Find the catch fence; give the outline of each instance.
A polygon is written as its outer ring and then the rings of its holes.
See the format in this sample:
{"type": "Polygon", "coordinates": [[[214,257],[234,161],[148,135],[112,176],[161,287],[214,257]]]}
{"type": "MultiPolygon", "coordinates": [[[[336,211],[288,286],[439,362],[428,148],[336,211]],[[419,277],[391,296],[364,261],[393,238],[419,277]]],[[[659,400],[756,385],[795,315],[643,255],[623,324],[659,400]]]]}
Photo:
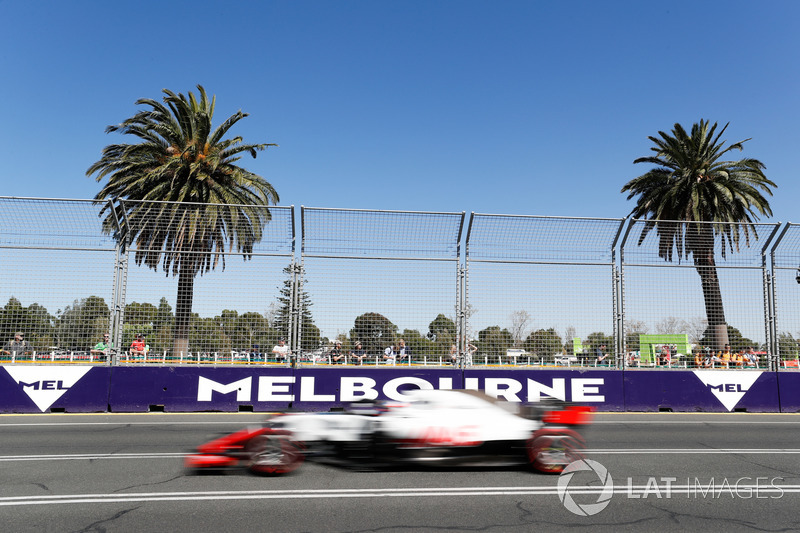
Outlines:
{"type": "Polygon", "coordinates": [[[696,368],[704,346],[710,347],[706,364],[734,368],[797,368],[800,321],[800,229],[794,224],[717,225],[586,218],[314,208],[215,205],[0,197],[0,335],[6,349],[0,358],[5,363],[189,364],[487,366],[696,368]],[[721,360],[725,342],[734,354],[751,346],[759,359],[757,365],[721,360]],[[23,333],[22,344],[12,344],[16,333],[23,333]],[[597,362],[597,352],[608,356],[597,362]]]}

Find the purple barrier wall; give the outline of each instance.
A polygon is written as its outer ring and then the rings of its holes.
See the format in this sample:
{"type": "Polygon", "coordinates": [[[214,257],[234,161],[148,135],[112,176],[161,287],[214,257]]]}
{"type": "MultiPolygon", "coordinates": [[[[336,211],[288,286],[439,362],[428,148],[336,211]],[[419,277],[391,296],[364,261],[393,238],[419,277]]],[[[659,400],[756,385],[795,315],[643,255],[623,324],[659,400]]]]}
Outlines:
{"type": "Polygon", "coordinates": [[[326,411],[363,399],[402,399],[402,391],[413,388],[449,389],[465,388],[486,390],[489,394],[513,401],[533,402],[548,396],[595,406],[599,410],[624,411],[624,398],[622,392],[622,373],[605,370],[586,371],[554,370],[468,370],[462,373],[459,369],[404,367],[305,367],[294,370],[287,368],[231,368],[165,367],[147,368],[121,367],[112,370],[110,402],[112,411],[125,412],[148,411],[151,405],[163,406],[165,411],[236,411],[246,405],[256,411],[283,410],[289,408],[312,411],[326,411]]]}
{"type": "Polygon", "coordinates": [[[110,367],[81,365],[4,365],[0,371],[0,413],[82,412],[104,412],[108,410],[109,402],[109,385],[110,367]]]}
{"type": "Polygon", "coordinates": [[[150,410],[150,405],[163,406],[164,411],[236,411],[245,406],[256,411],[264,411],[293,409],[324,411],[363,399],[400,399],[403,391],[409,388],[461,388],[461,371],[446,369],[433,369],[417,371],[413,369],[348,367],[291,369],[281,367],[237,368],[167,367],[140,368],[132,367],[113,368],[111,379],[110,406],[114,412],[142,412],[150,410]]]}
{"type": "Polygon", "coordinates": [[[111,376],[110,405],[113,412],[146,412],[153,406],[163,406],[164,411],[173,412],[217,411],[239,411],[241,406],[250,406],[257,411],[286,410],[289,406],[294,390],[293,369],[280,367],[266,368],[211,367],[114,367],[111,376]]]}
{"type": "Polygon", "coordinates": [[[630,370],[623,372],[611,370],[476,369],[382,367],[306,367],[295,369],[279,367],[122,367],[27,365],[5,365],[0,372],[0,413],[75,412],[145,412],[155,405],[172,412],[233,411],[251,408],[256,411],[295,409],[325,411],[361,399],[400,399],[403,391],[412,388],[481,389],[492,395],[512,401],[535,402],[549,396],[593,406],[599,411],[657,411],[661,409],[680,411],[726,412],[744,410],[751,412],[800,412],[800,372],[779,372],[724,370],[673,371],[655,370],[630,370]]]}
{"type": "Polygon", "coordinates": [[[777,373],[778,386],[780,399],[780,411],[786,413],[791,413],[800,412],[800,372],[796,371],[784,371],[777,373]]]}
{"type": "Polygon", "coordinates": [[[625,411],[654,411],[670,409],[677,412],[724,412],[737,411],[760,412],[780,412],[777,373],[751,370],[707,370],[685,371],[629,370],[624,373],[625,411]]]}

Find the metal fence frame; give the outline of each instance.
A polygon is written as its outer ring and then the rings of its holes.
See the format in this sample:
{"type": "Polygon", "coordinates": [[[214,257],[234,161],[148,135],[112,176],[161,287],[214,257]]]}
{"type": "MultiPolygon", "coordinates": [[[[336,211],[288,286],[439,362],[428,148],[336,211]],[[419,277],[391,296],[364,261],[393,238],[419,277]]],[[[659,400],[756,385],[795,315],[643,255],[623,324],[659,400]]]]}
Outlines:
{"type": "MultiPolygon", "coordinates": [[[[763,300],[763,323],[765,334],[765,344],[770,368],[778,368],[777,353],[774,349],[774,330],[775,316],[774,293],[771,289],[775,262],[770,260],[781,239],[774,240],[780,229],[780,223],[743,224],[698,222],[663,221],[686,227],[705,225],[714,228],[714,248],[722,246],[717,237],[716,229],[725,228],[738,235],[742,232],[750,232],[754,237],[748,237],[748,244],[739,249],[758,251],[737,264],[737,260],[744,256],[744,252],[736,253],[728,252],[726,260],[720,260],[718,251],[715,255],[717,260],[715,270],[738,269],[757,270],[761,271],[763,300]],[[763,229],[761,238],[758,236],[759,228],[763,229]],[[750,239],[754,241],[751,246],[750,239]]],[[[625,335],[626,268],[638,267],[645,268],[696,268],[691,262],[684,264],[659,260],[639,263],[625,259],[625,251],[636,248],[640,243],[630,243],[631,232],[639,226],[646,226],[650,221],[643,219],[631,219],[628,223],[623,237],[620,243],[620,270],[619,289],[621,296],[621,319],[617,333],[623,340],[625,335]]],[[[651,235],[655,235],[656,231],[652,230],[651,235]]]]}
{"type": "MultiPolygon", "coordinates": [[[[300,206],[301,240],[300,258],[297,268],[297,296],[303,292],[303,281],[310,263],[321,260],[352,261],[361,265],[372,263],[378,264],[405,263],[422,266],[437,263],[453,263],[454,309],[462,310],[461,243],[465,217],[465,213],[325,208],[300,206]],[[331,243],[331,233],[335,228],[352,229],[354,221],[370,217],[375,228],[383,229],[395,238],[404,239],[403,245],[388,243],[378,236],[372,241],[358,234],[354,235],[344,244],[331,243]],[[405,241],[405,237],[415,233],[426,238],[411,244],[405,241]]],[[[297,334],[292,340],[292,352],[301,355],[302,321],[300,315],[304,309],[298,297],[296,316],[297,334]]],[[[455,321],[460,328],[460,317],[455,321]]]]}
{"type": "MultiPolygon", "coordinates": [[[[291,296],[289,328],[289,347],[295,355],[301,353],[302,326],[301,322],[303,282],[308,261],[332,257],[357,261],[399,261],[404,260],[453,262],[453,288],[457,344],[460,355],[467,354],[467,335],[470,325],[469,303],[475,280],[470,277],[471,266],[481,263],[493,264],[508,263],[527,265],[600,265],[609,268],[609,293],[612,315],[608,317],[614,337],[615,367],[624,368],[626,303],[632,296],[626,283],[626,268],[691,268],[691,264],[640,262],[625,255],[640,243],[633,243],[632,232],[646,221],[623,218],[609,219],[569,217],[546,217],[531,215],[498,215],[471,213],[468,221],[465,212],[452,213],[314,208],[301,207],[299,214],[301,241],[299,252],[295,249],[296,229],[294,206],[268,208],[286,212],[291,219],[291,230],[279,241],[267,243],[252,255],[283,258],[289,263],[291,296]],[[388,245],[382,250],[347,255],[346,251],[326,253],[308,247],[315,236],[307,232],[307,216],[323,212],[337,216],[362,215],[365,224],[380,223],[381,217],[400,215],[418,219],[428,216],[460,217],[456,233],[446,239],[453,249],[441,254],[421,241],[419,257],[401,257],[400,251],[388,245]],[[495,251],[482,256],[475,234],[476,229],[488,219],[512,219],[521,224],[534,225],[557,219],[567,225],[605,225],[616,229],[604,237],[603,256],[596,260],[579,253],[568,260],[535,256],[536,242],[519,243],[519,247],[534,255],[511,257],[495,251]]],[[[780,339],[798,319],[793,312],[792,300],[796,287],[789,286],[789,272],[797,270],[797,282],[800,283],[800,225],[789,223],[758,224],[759,235],[747,250],[737,251],[732,259],[717,265],[718,269],[744,269],[760,271],[765,344],[772,370],[786,369],[785,356],[797,354],[791,344],[781,344],[780,339]],[[743,258],[741,264],[736,264],[736,258],[743,258]]],[[[74,251],[100,251],[114,254],[108,326],[117,347],[122,347],[126,303],[128,298],[131,244],[117,241],[113,246],[58,243],[57,219],[25,225],[25,221],[11,221],[2,214],[21,206],[39,206],[46,212],[50,206],[60,205],[77,212],[91,204],[100,214],[102,209],[114,214],[114,205],[125,205],[126,200],[104,201],[69,199],[0,197],[0,254],[23,250],[74,251]]],[[[368,243],[354,241],[348,244],[369,250],[368,243]]],[[[90,242],[92,235],[76,237],[76,242],[90,242]]],[[[108,243],[108,239],[97,235],[94,242],[108,243]]],[[[116,219],[117,230],[126,222],[116,219]]],[[[9,266],[0,262],[0,271],[9,266]]],[[[223,254],[239,255],[236,251],[223,254]]]]}
{"type": "MultiPolygon", "coordinates": [[[[466,297],[463,302],[465,306],[469,304],[470,266],[478,263],[499,265],[504,264],[532,267],[538,265],[559,266],[565,268],[580,266],[600,266],[609,268],[608,293],[612,300],[612,315],[607,318],[617,344],[616,325],[619,314],[619,297],[617,254],[616,245],[623,227],[625,219],[601,219],[581,217],[563,217],[528,215],[487,214],[472,212],[465,242],[464,283],[466,297]],[[587,233],[586,239],[591,242],[588,252],[569,248],[566,243],[560,241],[555,243],[553,251],[558,257],[541,256],[536,250],[536,238],[542,236],[536,229],[547,224],[562,224],[568,227],[572,226],[572,235],[587,233]],[[505,250],[497,250],[491,245],[475,237],[474,232],[483,227],[488,227],[485,231],[492,232],[491,226],[503,223],[513,224],[527,238],[521,241],[510,235],[505,237],[513,240],[513,253],[509,253],[505,250]],[[584,232],[587,226],[599,227],[596,233],[584,232]],[[593,253],[597,253],[598,257],[592,257],[593,253]]],[[[463,330],[468,331],[468,315],[465,308],[462,313],[464,322],[463,330]]],[[[466,351],[463,338],[460,350],[466,351]]]]}

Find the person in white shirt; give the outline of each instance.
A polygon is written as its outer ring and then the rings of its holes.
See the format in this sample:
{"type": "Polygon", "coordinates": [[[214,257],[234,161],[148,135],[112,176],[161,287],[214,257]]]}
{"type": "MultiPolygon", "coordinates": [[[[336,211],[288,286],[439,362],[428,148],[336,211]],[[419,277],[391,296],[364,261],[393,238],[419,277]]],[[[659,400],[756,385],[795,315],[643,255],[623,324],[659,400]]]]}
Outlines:
{"type": "Polygon", "coordinates": [[[393,345],[389,345],[384,351],[383,359],[387,361],[387,363],[389,363],[393,362],[396,358],[395,346],[393,345]]]}
{"type": "Polygon", "coordinates": [[[288,355],[289,351],[289,347],[285,343],[285,339],[280,339],[279,344],[275,346],[272,350],[272,352],[275,356],[276,360],[286,359],[288,355]]]}

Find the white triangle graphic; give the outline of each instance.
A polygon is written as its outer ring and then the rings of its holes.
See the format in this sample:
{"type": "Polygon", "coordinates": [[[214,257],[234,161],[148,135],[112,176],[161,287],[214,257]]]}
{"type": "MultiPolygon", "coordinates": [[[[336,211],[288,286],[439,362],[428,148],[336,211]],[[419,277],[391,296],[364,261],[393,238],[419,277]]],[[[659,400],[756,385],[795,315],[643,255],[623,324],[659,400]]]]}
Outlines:
{"type": "Polygon", "coordinates": [[[44,412],[91,369],[91,366],[51,367],[35,366],[13,366],[5,365],[4,368],[16,383],[21,384],[24,391],[42,412],[44,412]]]}
{"type": "Polygon", "coordinates": [[[728,411],[732,411],[744,395],[758,378],[762,373],[762,371],[743,371],[707,370],[697,370],[693,372],[712,392],[728,411]]]}

